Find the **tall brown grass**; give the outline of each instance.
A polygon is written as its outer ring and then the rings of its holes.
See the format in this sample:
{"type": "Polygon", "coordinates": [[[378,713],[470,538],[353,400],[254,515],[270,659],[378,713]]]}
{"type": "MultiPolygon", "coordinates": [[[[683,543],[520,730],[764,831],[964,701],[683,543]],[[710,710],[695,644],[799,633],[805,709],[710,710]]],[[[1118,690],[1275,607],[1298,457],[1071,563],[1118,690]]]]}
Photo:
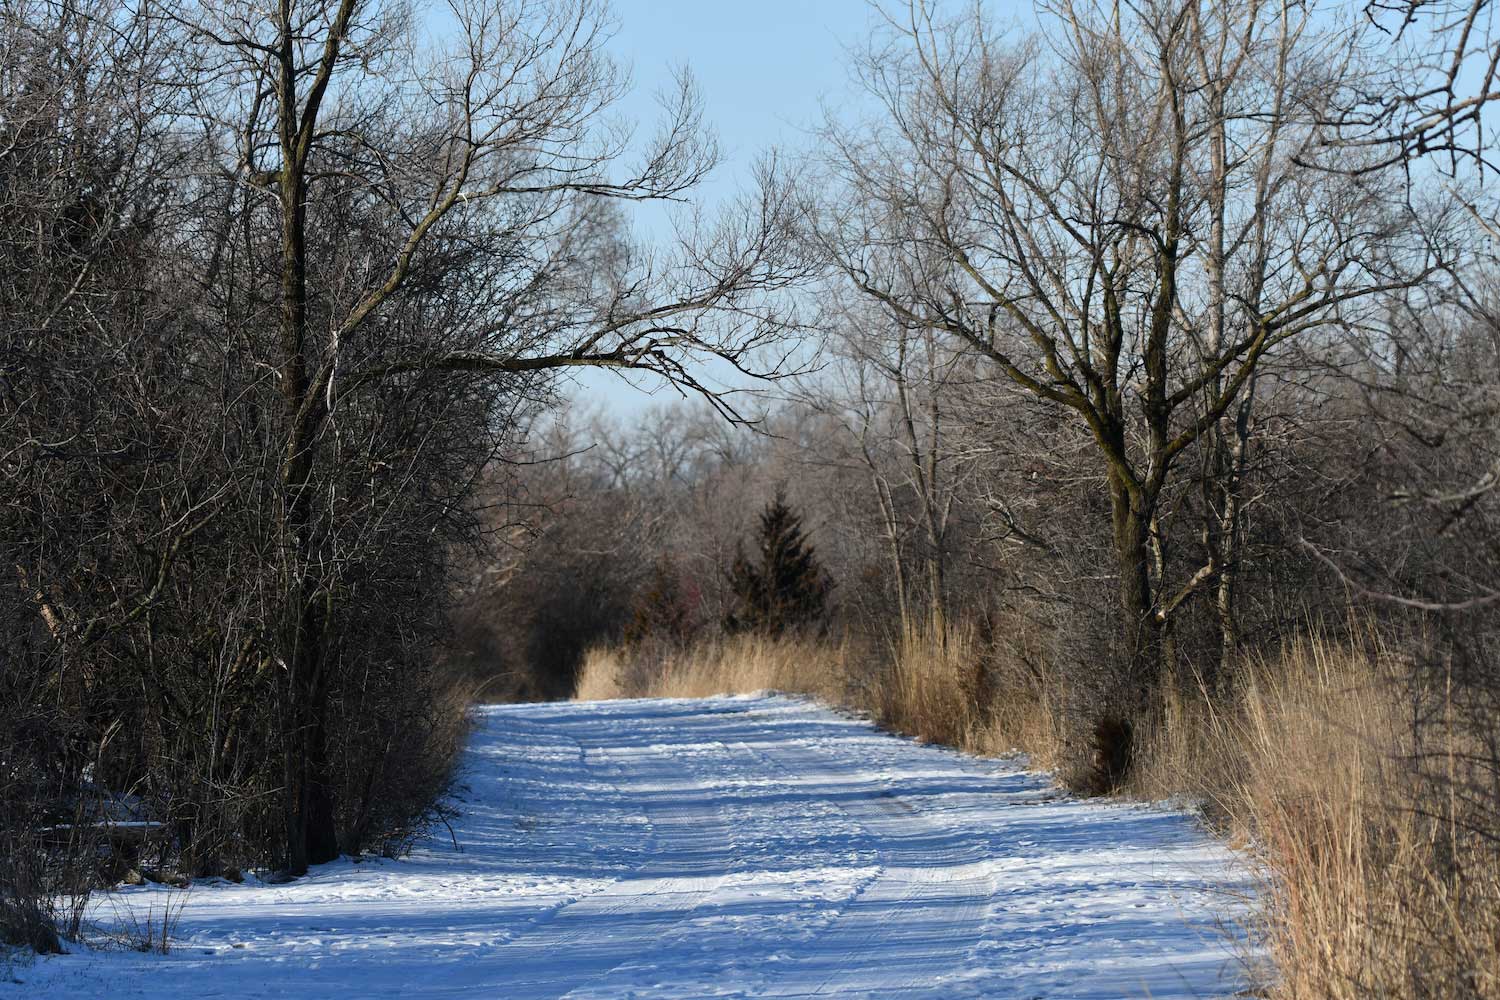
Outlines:
{"type": "Polygon", "coordinates": [[[886,649],[887,667],[874,690],[873,714],[886,726],[926,741],[958,747],[982,755],[1025,749],[1044,764],[1054,756],[1056,722],[1048,687],[1009,661],[996,657],[978,641],[974,631],[958,628],[943,634],[912,632],[893,640],[886,649]]]}
{"type": "Polygon", "coordinates": [[[1268,942],[1281,974],[1281,994],[1290,997],[1500,997],[1500,856],[1464,806],[1456,767],[1446,777],[1423,768],[1417,754],[1419,738],[1455,763],[1465,752],[1466,736],[1445,720],[1415,726],[1409,703],[1414,693],[1396,684],[1379,647],[1351,651],[1314,642],[1294,646],[1272,675],[1259,680],[1243,700],[1243,745],[1248,749],[1245,777],[1232,792],[1236,818],[1253,833],[1256,854],[1267,864],[1268,942]]]}
{"type": "Polygon", "coordinates": [[[857,658],[849,644],[767,637],[746,634],[682,648],[666,644],[631,647],[596,647],[587,652],[580,670],[574,698],[584,700],[647,697],[688,698],[771,690],[801,693],[837,704],[845,703],[855,675],[851,662],[857,658]]]}
{"type": "Polygon", "coordinates": [[[1449,718],[1418,715],[1413,708],[1431,693],[1417,690],[1401,657],[1371,633],[1351,644],[1306,637],[1287,646],[1279,656],[1245,662],[1229,695],[1211,699],[1200,687],[1166,692],[1159,722],[1143,753],[1130,790],[1148,798],[1183,792],[1203,796],[1211,817],[1259,862],[1262,938],[1275,970],[1271,995],[1288,998],[1500,998],[1500,860],[1494,789],[1476,788],[1468,735],[1449,718]]]}
{"type": "MultiPolygon", "coordinates": [[[[1274,967],[1267,991],[1280,998],[1500,998],[1500,846],[1495,789],[1476,786],[1476,780],[1496,779],[1495,769],[1474,771],[1470,733],[1440,717],[1417,724],[1412,704],[1431,692],[1415,691],[1401,657],[1371,634],[1351,644],[1313,636],[1291,643],[1276,656],[1247,659],[1230,683],[1212,695],[1195,680],[1163,692],[1156,724],[1144,736],[1126,794],[1155,799],[1185,795],[1199,799],[1209,820],[1253,857],[1263,878],[1258,934],[1274,967]]],[[[957,630],[944,637],[913,635],[887,644],[738,637],[683,650],[593,650],[582,669],[577,697],[699,696],[770,689],[800,693],[860,711],[896,731],[980,753],[1025,750],[1040,767],[1061,759],[1060,692],[1055,680],[957,630]]]]}
{"type": "Polygon", "coordinates": [[[917,633],[883,642],[742,635],[722,638],[686,648],[650,646],[590,649],[580,671],[575,697],[584,700],[638,697],[694,697],[771,690],[802,694],[867,715],[883,726],[922,740],[989,754],[1025,749],[1046,760],[1054,743],[1055,718],[1045,685],[1022,670],[1003,668],[970,630],[954,629],[945,636],[917,633]]]}

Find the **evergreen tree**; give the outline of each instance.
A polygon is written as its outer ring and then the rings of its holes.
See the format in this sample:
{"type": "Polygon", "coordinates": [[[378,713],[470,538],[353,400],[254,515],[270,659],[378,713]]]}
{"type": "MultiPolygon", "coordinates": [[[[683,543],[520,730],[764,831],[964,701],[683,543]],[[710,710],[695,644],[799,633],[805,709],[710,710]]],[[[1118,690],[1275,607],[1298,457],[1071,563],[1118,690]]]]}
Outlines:
{"type": "Polygon", "coordinates": [[[747,557],[742,544],[738,546],[728,580],[735,596],[734,607],[724,621],[725,631],[732,633],[754,631],[776,636],[790,630],[825,627],[827,612],[827,600],[832,584],[802,532],[801,518],[788,506],[783,489],[779,489],[760,517],[758,561],[747,557]]]}

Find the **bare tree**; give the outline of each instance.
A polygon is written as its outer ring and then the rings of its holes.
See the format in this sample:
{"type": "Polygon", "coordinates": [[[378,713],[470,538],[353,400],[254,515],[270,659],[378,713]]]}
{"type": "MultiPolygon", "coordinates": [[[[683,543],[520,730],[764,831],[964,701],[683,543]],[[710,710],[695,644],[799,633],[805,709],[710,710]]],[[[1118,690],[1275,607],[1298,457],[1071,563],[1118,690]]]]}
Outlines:
{"type": "MultiPolygon", "coordinates": [[[[943,331],[1039,399],[1059,406],[1087,426],[1108,484],[1120,607],[1119,668],[1108,699],[1127,727],[1162,668],[1162,634],[1175,608],[1224,570],[1215,557],[1184,581],[1155,578],[1152,542],[1163,542],[1161,500],[1181,459],[1245,400],[1261,362],[1287,340],[1330,325],[1352,323],[1382,293],[1422,282],[1441,264],[1424,223],[1392,196],[1394,179],[1377,174],[1334,180],[1298,165],[1321,147],[1316,113],[1359,78],[1355,55],[1302,4],[1250,2],[1222,5],[1160,2],[1126,6],[1067,2],[1043,7],[1046,38],[1009,46],[979,10],[946,21],[920,2],[893,16],[860,65],[861,78],[884,112],[872,130],[833,125],[824,140],[839,193],[820,210],[819,242],[852,283],[906,324],[943,331]]],[[[1220,500],[1228,526],[1234,510],[1220,500]]]]}
{"type": "MultiPolygon", "coordinates": [[[[951,432],[954,389],[968,374],[963,357],[954,354],[933,330],[913,330],[865,302],[856,301],[832,319],[830,369],[826,377],[809,382],[798,394],[806,405],[836,418],[851,447],[850,459],[863,467],[878,511],[903,632],[925,627],[934,636],[943,636],[952,616],[949,576],[954,555],[954,521],[964,481],[973,468],[972,457],[951,432]],[[910,580],[909,560],[920,566],[921,581],[910,580]],[[925,614],[917,605],[925,593],[925,614]]],[[[822,458],[833,458],[825,441],[822,458]]]]}
{"type": "Polygon", "coordinates": [[[1369,0],[1362,5],[1366,21],[1361,33],[1372,48],[1387,48],[1391,56],[1380,79],[1328,108],[1327,122],[1334,128],[1333,143],[1373,154],[1358,164],[1358,169],[1377,170],[1393,166],[1438,165],[1452,177],[1472,168],[1495,170],[1484,121],[1485,110],[1500,97],[1500,45],[1494,36],[1494,7],[1489,0],[1369,0]]]}

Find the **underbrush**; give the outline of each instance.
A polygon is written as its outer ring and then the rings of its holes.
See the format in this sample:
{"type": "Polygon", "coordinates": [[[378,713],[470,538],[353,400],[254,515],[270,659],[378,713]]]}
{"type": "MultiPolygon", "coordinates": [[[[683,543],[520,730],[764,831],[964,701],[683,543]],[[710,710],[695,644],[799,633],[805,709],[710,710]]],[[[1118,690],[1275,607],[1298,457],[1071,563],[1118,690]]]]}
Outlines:
{"type": "Polygon", "coordinates": [[[111,898],[110,905],[114,917],[113,928],[108,935],[117,946],[138,952],[167,954],[171,952],[177,924],[188,900],[190,888],[176,889],[166,888],[158,901],[154,894],[124,902],[111,898]]]}
{"type": "Polygon", "coordinates": [[[479,685],[466,679],[437,678],[405,698],[390,694],[375,698],[375,704],[391,706],[394,711],[363,711],[359,705],[349,715],[360,720],[359,728],[347,727],[356,738],[341,756],[348,768],[340,775],[339,815],[340,841],[347,853],[372,853],[389,858],[403,855],[423,833],[448,816],[443,800],[450,787],[455,762],[468,734],[468,708],[476,702],[479,685]]]}
{"type": "MultiPolygon", "coordinates": [[[[245,870],[270,874],[277,859],[270,835],[257,844],[225,819],[255,815],[257,803],[226,788],[210,808],[191,814],[202,821],[190,827],[160,798],[113,793],[57,766],[56,758],[19,737],[29,731],[0,712],[0,765],[0,813],[0,950],[55,955],[76,941],[166,954],[193,879],[219,877],[241,882],[245,870]],[[120,897],[110,891],[121,883],[154,882],[171,889],[120,897]],[[94,924],[84,919],[91,910],[113,916],[94,924]]],[[[422,677],[418,683],[410,679],[400,697],[378,690],[372,704],[351,700],[337,719],[336,820],[344,854],[404,855],[421,835],[446,822],[453,814],[444,801],[468,727],[468,710],[475,700],[475,686],[443,677],[422,677]]]]}
{"type": "MultiPolygon", "coordinates": [[[[1155,723],[1142,737],[1125,794],[1146,798],[1188,797],[1202,803],[1206,819],[1255,859],[1263,880],[1257,935],[1276,969],[1270,995],[1283,998],[1500,998],[1500,782],[1493,717],[1457,711],[1452,686],[1416,682],[1411,663],[1371,634],[1361,641],[1337,642],[1316,636],[1291,643],[1277,655],[1246,659],[1214,695],[1192,678],[1163,692],[1155,723]]],[[[1057,767],[1068,753],[1061,718],[1065,695],[1053,677],[958,630],[941,639],[919,635],[889,644],[741,636],[685,648],[594,649],[580,672],[577,698],[690,697],[771,689],[804,694],[867,714],[890,729],[979,754],[1024,749],[1038,767],[1057,767]]]]}

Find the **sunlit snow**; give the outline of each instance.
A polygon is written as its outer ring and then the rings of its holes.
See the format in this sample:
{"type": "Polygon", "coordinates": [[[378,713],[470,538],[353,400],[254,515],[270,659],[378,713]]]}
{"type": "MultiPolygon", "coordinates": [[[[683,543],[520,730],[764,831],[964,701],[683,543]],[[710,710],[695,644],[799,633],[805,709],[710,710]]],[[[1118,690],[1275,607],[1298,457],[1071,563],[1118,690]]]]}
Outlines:
{"type": "MultiPolygon", "coordinates": [[[[0,996],[71,997],[629,998],[664,997],[1196,998],[1229,995],[1244,987],[1240,937],[1224,915],[1244,911],[1249,881],[1240,863],[1180,812],[1068,799],[1017,761],[977,759],[892,736],[802,700],[764,695],[728,698],[485,707],[479,710],[462,769],[453,837],[440,824],[407,860],[333,863],[290,885],[198,885],[185,900],[170,955],[89,949],[0,972],[0,996]]],[[[168,904],[172,890],[145,886],[97,897],[91,916],[102,929],[168,904]]]]}

